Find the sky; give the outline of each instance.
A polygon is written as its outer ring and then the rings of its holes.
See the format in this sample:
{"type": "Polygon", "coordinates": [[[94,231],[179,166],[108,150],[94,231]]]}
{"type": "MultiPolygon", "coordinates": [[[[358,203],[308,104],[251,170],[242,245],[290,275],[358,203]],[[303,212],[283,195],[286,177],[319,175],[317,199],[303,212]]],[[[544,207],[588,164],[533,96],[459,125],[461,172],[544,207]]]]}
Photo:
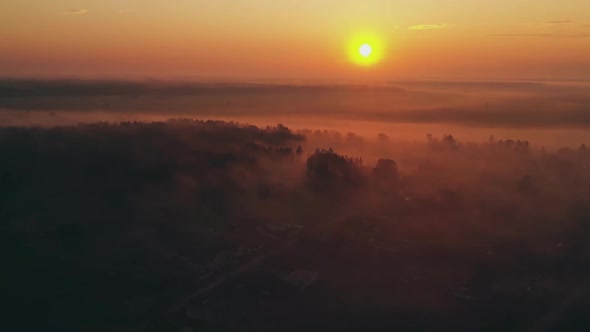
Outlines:
{"type": "Polygon", "coordinates": [[[101,77],[244,79],[395,79],[403,78],[512,79],[581,79],[590,77],[590,0],[580,0],[279,0],[0,0],[0,76],[25,77],[101,77]],[[364,39],[370,40],[373,47],[379,51],[379,61],[369,66],[360,65],[351,58],[351,44],[364,39]]]}

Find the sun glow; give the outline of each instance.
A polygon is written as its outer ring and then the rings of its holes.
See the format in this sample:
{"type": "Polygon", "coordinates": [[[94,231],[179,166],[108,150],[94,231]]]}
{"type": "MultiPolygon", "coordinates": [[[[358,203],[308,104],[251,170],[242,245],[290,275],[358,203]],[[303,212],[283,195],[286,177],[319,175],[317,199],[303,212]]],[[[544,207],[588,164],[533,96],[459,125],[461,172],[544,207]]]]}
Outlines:
{"type": "Polygon", "coordinates": [[[353,37],[349,43],[347,51],[351,62],[363,66],[370,66],[376,64],[382,60],[384,52],[384,48],[380,40],[373,35],[369,34],[360,34],[353,37]]]}
{"type": "Polygon", "coordinates": [[[369,57],[372,53],[372,48],[371,46],[367,44],[364,44],[360,46],[359,51],[360,55],[364,57],[369,57]]]}

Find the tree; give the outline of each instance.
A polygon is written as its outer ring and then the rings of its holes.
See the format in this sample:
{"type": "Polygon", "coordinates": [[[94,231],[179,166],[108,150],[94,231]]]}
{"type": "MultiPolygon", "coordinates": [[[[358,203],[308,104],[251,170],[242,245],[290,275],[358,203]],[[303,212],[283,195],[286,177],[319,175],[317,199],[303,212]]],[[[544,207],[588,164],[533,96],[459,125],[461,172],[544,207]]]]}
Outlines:
{"type": "Polygon", "coordinates": [[[373,170],[373,176],[379,180],[384,181],[390,181],[398,179],[398,173],[397,164],[394,160],[388,159],[379,159],[376,166],[373,170]]]}
{"type": "Polygon", "coordinates": [[[456,142],[455,138],[451,135],[450,134],[448,135],[444,135],[443,141],[451,145],[455,145],[456,143],[456,142]]]}
{"type": "Polygon", "coordinates": [[[379,143],[383,144],[388,143],[389,139],[389,138],[386,134],[382,133],[380,133],[377,135],[377,139],[379,143]]]}
{"type": "Polygon", "coordinates": [[[311,156],[307,159],[307,175],[313,188],[316,189],[327,189],[339,186],[345,186],[357,184],[362,180],[362,165],[360,161],[355,161],[354,158],[347,158],[336,153],[331,149],[327,150],[318,150],[311,156]]]}
{"type": "Polygon", "coordinates": [[[364,141],[363,137],[360,136],[353,133],[347,133],[346,139],[346,143],[348,144],[355,145],[361,145],[365,142],[364,141]]]}
{"type": "Polygon", "coordinates": [[[513,149],[515,145],[515,141],[511,139],[509,139],[504,142],[504,147],[509,150],[512,150],[513,149]]]}
{"type": "Polygon", "coordinates": [[[296,149],[296,155],[299,156],[303,153],[303,150],[301,145],[299,145],[296,149]]]}

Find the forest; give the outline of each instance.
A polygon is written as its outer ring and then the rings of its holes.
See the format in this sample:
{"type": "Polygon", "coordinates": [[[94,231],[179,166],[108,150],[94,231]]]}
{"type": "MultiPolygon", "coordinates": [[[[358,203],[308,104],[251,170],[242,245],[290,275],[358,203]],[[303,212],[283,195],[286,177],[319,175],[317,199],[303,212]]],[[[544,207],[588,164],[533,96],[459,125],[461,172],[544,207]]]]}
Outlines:
{"type": "Polygon", "coordinates": [[[4,297],[9,306],[6,320],[23,330],[74,331],[283,331],[574,331],[590,324],[586,311],[589,304],[581,295],[590,293],[590,150],[584,144],[548,150],[530,141],[490,136],[487,141],[465,141],[451,133],[438,138],[426,132],[421,142],[392,140],[386,132],[370,137],[332,130],[290,129],[283,125],[260,127],[238,122],[179,118],[166,121],[97,122],[49,127],[0,127],[0,212],[5,284],[4,297]]]}

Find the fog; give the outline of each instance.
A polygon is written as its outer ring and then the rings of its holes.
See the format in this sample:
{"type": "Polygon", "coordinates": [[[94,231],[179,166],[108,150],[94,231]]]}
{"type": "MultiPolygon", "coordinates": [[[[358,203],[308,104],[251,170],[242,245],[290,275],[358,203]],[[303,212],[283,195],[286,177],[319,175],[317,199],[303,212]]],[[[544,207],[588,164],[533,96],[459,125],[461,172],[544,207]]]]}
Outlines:
{"type": "Polygon", "coordinates": [[[589,100],[581,82],[447,82],[394,82],[378,86],[139,82],[72,82],[7,81],[0,85],[0,156],[0,199],[1,241],[7,248],[0,255],[6,266],[8,318],[23,330],[107,331],[294,331],[359,330],[456,331],[575,331],[590,326],[583,297],[587,294],[590,257],[590,156],[586,109],[589,100]]]}
{"type": "Polygon", "coordinates": [[[588,139],[586,131],[590,123],[590,83],[582,81],[556,82],[545,81],[529,82],[396,81],[358,84],[305,82],[256,82],[226,83],[222,82],[122,81],[74,81],[2,80],[0,84],[0,120],[2,125],[55,125],[99,121],[145,121],[164,120],[174,117],[232,120],[264,126],[282,123],[294,128],[329,129],[369,136],[381,131],[402,140],[419,140],[427,133],[439,135],[453,133],[470,140],[486,140],[489,135],[531,140],[540,145],[552,148],[579,144],[588,139]]]}
{"type": "Polygon", "coordinates": [[[2,242],[11,247],[1,255],[9,265],[8,276],[13,288],[7,293],[18,321],[32,311],[37,319],[21,325],[92,331],[134,329],[163,332],[183,325],[233,330],[244,324],[257,331],[276,330],[272,314],[294,319],[291,330],[329,325],[352,330],[367,326],[421,330],[520,330],[538,324],[562,328],[567,321],[544,322],[541,318],[570,296],[572,287],[584,284],[590,249],[587,243],[590,197],[590,151],[584,146],[550,152],[525,141],[490,136],[485,142],[471,142],[454,135],[429,135],[416,142],[398,141],[383,133],[366,138],[353,133],[304,129],[291,130],[282,125],[261,128],[235,123],[184,119],[150,123],[102,123],[44,128],[11,127],[0,129],[0,148],[5,159],[0,168],[2,179],[2,242]],[[355,314],[350,319],[320,314],[322,308],[355,314]],[[50,312],[44,309],[46,299],[59,297],[50,312]]]}

